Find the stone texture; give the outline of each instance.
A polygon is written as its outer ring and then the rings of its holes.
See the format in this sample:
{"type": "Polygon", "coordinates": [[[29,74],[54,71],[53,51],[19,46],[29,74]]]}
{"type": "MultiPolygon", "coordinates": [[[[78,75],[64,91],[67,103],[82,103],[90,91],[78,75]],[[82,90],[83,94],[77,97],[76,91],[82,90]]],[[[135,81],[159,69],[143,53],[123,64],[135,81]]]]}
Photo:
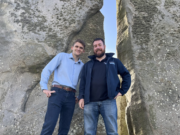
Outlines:
{"type": "Polygon", "coordinates": [[[125,115],[125,109],[127,105],[126,101],[126,97],[125,96],[121,97],[119,96],[116,100],[118,112],[118,116],[117,120],[118,126],[118,133],[121,135],[128,135],[127,124],[126,126],[125,115]]]}
{"type": "Polygon", "coordinates": [[[77,38],[79,38],[83,40],[86,40],[86,46],[85,51],[81,57],[81,58],[83,62],[87,62],[89,59],[88,60],[87,56],[95,54],[93,52],[93,48],[92,44],[93,40],[94,39],[98,37],[103,38],[104,40],[104,36],[103,23],[104,17],[101,12],[97,12],[97,13],[89,18],[89,20],[87,20],[85,25],[83,27],[80,32],[76,34],[72,40],[68,49],[69,51],[67,52],[71,53],[70,48],[73,44],[77,38]]]}
{"type": "MultiPolygon", "coordinates": [[[[126,125],[124,122],[124,128],[128,128],[128,133],[126,133],[121,129],[119,132],[120,135],[172,135],[179,134],[180,124],[180,90],[177,89],[180,85],[179,78],[180,80],[180,64],[179,57],[180,49],[179,45],[180,33],[180,0],[149,0],[151,1],[143,0],[117,0],[117,24],[118,28],[117,51],[118,58],[123,62],[130,72],[132,77],[132,84],[130,89],[126,96],[126,103],[123,98],[119,103],[126,107],[126,117],[124,120],[124,116],[120,116],[120,121],[126,120],[126,125]]],[[[122,112],[125,110],[123,107],[122,112]]]]}
{"type": "MultiPolygon", "coordinates": [[[[103,28],[103,17],[99,12],[104,0],[73,0],[69,1],[65,0],[52,0],[54,1],[44,0],[41,1],[37,0],[18,0],[14,1],[10,0],[2,0],[0,3],[0,71],[1,75],[0,82],[0,135],[39,135],[43,123],[46,110],[47,100],[46,96],[42,93],[39,86],[40,74],[43,67],[59,52],[64,51],[68,53],[69,47],[76,38],[82,38],[88,45],[90,49],[91,38],[98,37],[104,37],[103,28]],[[83,37],[79,35],[88,35],[83,37]],[[95,20],[91,20],[94,16],[95,20]],[[97,26],[97,30],[93,28],[97,26]]],[[[81,112],[76,105],[75,113],[80,115],[75,116],[74,120],[76,121],[72,125],[70,134],[77,134],[83,130],[78,125],[83,125],[81,112]]],[[[87,61],[87,54],[92,54],[91,50],[87,49],[85,54],[83,57],[83,61],[87,61]]],[[[53,133],[57,135],[57,130],[53,133]]],[[[51,77],[50,82],[53,81],[51,77]]]]}

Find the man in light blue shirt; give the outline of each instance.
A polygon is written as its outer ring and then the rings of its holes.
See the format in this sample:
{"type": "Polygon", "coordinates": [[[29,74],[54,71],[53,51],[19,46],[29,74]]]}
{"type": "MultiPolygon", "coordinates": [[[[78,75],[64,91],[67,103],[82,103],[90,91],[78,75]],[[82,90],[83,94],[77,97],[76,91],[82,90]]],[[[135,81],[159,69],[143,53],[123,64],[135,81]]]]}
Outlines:
{"type": "Polygon", "coordinates": [[[71,48],[72,52],[73,53],[67,54],[69,53],[60,53],[55,56],[46,66],[43,70],[41,74],[41,80],[40,82],[41,88],[48,98],[48,105],[46,114],[45,119],[41,133],[41,135],[52,135],[53,132],[57,122],[60,113],[59,129],[58,134],[59,135],[67,135],[69,130],[75,106],[75,104],[76,96],[75,98],[76,87],[78,80],[79,74],[83,65],[82,61],[78,57],[83,53],[85,48],[85,44],[82,40],[78,39],[78,41],[77,39],[71,48]],[[49,78],[53,71],[54,71],[54,79],[53,79],[51,91],[49,90],[48,90],[47,86],[49,78]]]}

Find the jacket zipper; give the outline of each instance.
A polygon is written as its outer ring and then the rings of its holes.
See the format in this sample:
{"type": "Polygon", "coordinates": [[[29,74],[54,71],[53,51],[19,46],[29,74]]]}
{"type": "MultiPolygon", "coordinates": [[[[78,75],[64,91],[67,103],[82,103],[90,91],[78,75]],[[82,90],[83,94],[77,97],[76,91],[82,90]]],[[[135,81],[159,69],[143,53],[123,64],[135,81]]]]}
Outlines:
{"type": "Polygon", "coordinates": [[[110,57],[107,61],[107,74],[106,75],[107,79],[106,77],[107,81],[107,86],[108,96],[112,96],[110,94],[110,91],[108,85],[108,80],[109,72],[108,68],[109,70],[109,65],[110,57]]]}
{"type": "MultiPolygon", "coordinates": [[[[94,62],[92,63],[92,67],[90,67],[90,82],[89,87],[91,83],[91,77],[92,69],[94,62]]],[[[89,89],[89,100],[90,98],[90,87],[89,89]]],[[[89,102],[89,101],[88,100],[88,102],[89,102]]]]}

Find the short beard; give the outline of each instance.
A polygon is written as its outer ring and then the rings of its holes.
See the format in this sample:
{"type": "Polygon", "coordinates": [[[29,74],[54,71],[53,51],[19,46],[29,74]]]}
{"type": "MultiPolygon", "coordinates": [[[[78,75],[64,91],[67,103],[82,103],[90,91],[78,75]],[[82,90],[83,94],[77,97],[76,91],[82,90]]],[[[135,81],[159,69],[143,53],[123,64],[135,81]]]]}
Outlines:
{"type": "Polygon", "coordinates": [[[100,58],[104,56],[105,52],[106,51],[102,51],[102,53],[98,55],[96,55],[98,54],[94,52],[94,55],[98,58],[100,58]]]}

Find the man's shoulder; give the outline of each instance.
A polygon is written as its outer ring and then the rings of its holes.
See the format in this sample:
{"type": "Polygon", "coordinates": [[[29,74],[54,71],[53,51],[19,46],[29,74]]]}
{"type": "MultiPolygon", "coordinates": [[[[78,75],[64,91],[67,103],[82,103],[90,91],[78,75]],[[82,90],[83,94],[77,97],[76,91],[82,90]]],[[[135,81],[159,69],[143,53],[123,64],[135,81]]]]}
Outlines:
{"type": "Polygon", "coordinates": [[[122,62],[117,58],[111,57],[111,60],[114,60],[116,62],[122,62]]]}
{"type": "Polygon", "coordinates": [[[61,52],[56,55],[68,55],[70,54],[63,52],[61,52]]]}
{"type": "Polygon", "coordinates": [[[61,59],[65,58],[70,56],[70,54],[63,52],[58,53],[56,56],[61,57],[61,59]]]}
{"type": "Polygon", "coordinates": [[[79,60],[81,65],[83,66],[84,64],[81,59],[79,60]]]}
{"type": "Polygon", "coordinates": [[[93,60],[90,60],[88,61],[83,65],[87,65],[93,62],[93,60]]]}
{"type": "Polygon", "coordinates": [[[84,67],[88,67],[94,62],[91,60],[87,61],[89,62],[84,63],[84,67]]]}
{"type": "Polygon", "coordinates": [[[110,63],[113,62],[118,65],[123,65],[123,64],[120,59],[112,57],[111,58],[109,61],[110,63]]]}

